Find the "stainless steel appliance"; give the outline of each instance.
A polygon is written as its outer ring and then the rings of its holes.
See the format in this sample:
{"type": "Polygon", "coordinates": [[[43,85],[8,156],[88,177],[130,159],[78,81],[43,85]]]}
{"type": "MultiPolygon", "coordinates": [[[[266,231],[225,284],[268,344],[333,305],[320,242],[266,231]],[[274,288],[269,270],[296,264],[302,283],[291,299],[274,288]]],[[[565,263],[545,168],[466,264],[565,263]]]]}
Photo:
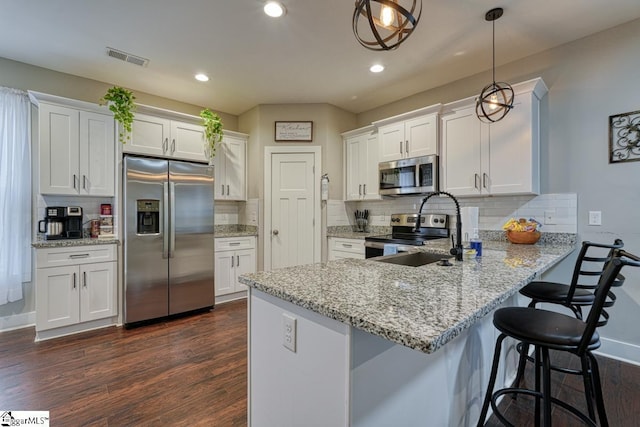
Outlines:
{"type": "Polygon", "coordinates": [[[438,214],[420,215],[420,226],[417,232],[415,229],[418,218],[418,214],[391,214],[391,220],[392,234],[365,237],[365,257],[370,258],[384,255],[384,244],[396,244],[398,252],[408,252],[411,246],[422,246],[425,241],[442,238],[449,238],[450,234],[449,228],[449,216],[445,214],[438,214]]]}
{"type": "Polygon", "coordinates": [[[177,161],[126,156],[124,162],[124,252],[125,264],[124,321],[126,325],[195,310],[214,307],[214,175],[213,166],[177,161]]]}
{"type": "Polygon", "coordinates": [[[383,162],[379,163],[379,195],[394,196],[429,193],[438,191],[438,155],[426,156],[404,159],[388,162],[383,162]]]}

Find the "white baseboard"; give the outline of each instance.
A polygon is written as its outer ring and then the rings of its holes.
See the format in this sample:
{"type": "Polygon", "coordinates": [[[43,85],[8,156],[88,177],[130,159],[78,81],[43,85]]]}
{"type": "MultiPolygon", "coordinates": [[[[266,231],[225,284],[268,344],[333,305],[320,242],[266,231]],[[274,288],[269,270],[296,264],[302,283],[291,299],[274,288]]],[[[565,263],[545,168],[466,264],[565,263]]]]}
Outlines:
{"type": "Polygon", "coordinates": [[[31,312],[18,314],[4,317],[0,318],[0,332],[2,332],[34,326],[36,317],[35,315],[35,311],[31,312]]]}
{"type": "Polygon", "coordinates": [[[602,346],[598,350],[594,352],[599,355],[635,365],[640,366],[640,346],[619,341],[601,337],[602,346]]]}

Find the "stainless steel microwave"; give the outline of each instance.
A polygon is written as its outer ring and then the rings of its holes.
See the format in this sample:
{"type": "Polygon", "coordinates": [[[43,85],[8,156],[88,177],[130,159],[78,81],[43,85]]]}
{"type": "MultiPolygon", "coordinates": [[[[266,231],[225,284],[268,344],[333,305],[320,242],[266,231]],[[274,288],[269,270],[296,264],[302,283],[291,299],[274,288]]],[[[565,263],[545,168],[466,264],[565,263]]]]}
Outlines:
{"type": "Polygon", "coordinates": [[[393,196],[417,194],[423,194],[438,191],[438,180],[439,172],[437,155],[432,155],[379,163],[379,195],[393,196]]]}

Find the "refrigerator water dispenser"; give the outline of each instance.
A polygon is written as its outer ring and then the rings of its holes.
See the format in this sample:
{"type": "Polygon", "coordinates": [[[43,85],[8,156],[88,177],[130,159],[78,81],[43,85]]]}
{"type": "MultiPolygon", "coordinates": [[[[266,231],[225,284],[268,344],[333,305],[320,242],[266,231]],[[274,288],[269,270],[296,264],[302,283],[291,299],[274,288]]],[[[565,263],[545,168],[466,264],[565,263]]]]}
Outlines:
{"type": "Polygon", "coordinates": [[[159,200],[154,200],[145,199],[136,201],[137,207],[137,234],[159,234],[160,230],[159,226],[160,220],[159,216],[160,212],[160,204],[159,200]]]}

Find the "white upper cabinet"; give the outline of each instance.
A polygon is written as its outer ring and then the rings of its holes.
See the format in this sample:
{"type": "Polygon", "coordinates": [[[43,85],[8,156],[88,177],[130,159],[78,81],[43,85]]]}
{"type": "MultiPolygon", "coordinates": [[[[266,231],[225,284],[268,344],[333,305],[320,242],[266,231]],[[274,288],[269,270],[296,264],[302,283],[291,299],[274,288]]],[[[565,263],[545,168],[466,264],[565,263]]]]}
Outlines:
{"type": "Polygon", "coordinates": [[[378,140],[378,135],[373,126],[359,129],[343,133],[344,142],[345,200],[362,200],[379,199],[378,188],[378,157],[379,153],[378,140]]]}
{"type": "Polygon", "coordinates": [[[123,152],[148,155],[159,157],[199,161],[204,162],[208,160],[206,154],[206,146],[204,138],[204,128],[200,125],[148,114],[135,113],[130,140],[123,146],[123,152]]]}
{"type": "Polygon", "coordinates": [[[438,114],[441,104],[431,106],[386,119],[374,122],[374,125],[379,128],[379,162],[392,161],[407,158],[438,154],[438,114]]]}
{"type": "Polygon", "coordinates": [[[246,200],[247,183],[246,172],[246,163],[247,135],[229,131],[225,131],[223,139],[217,146],[215,156],[212,161],[215,172],[215,200],[246,200]]]}
{"type": "Polygon", "coordinates": [[[446,105],[441,116],[443,189],[457,196],[490,195],[539,194],[539,172],[540,164],[539,153],[540,123],[539,108],[540,100],[548,91],[542,79],[538,78],[512,86],[515,96],[513,109],[499,122],[488,124],[481,122],[475,115],[475,98],[470,98],[446,105]]]}
{"type": "Polygon", "coordinates": [[[59,195],[114,196],[115,180],[115,128],[113,116],[104,108],[97,105],[34,92],[30,92],[31,99],[38,107],[38,133],[39,189],[40,194],[59,195]]]}

